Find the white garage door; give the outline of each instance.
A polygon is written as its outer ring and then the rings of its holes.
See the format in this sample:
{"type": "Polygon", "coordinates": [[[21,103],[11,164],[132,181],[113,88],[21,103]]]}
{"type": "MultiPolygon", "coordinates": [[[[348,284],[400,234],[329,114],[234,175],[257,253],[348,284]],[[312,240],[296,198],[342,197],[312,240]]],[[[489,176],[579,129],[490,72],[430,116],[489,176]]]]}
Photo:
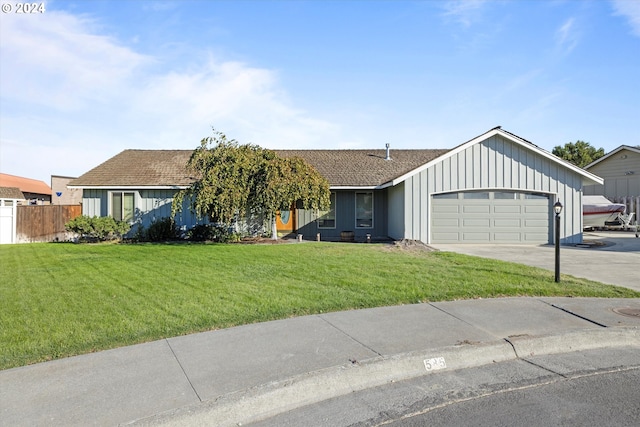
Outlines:
{"type": "Polygon", "coordinates": [[[431,230],[433,243],[528,243],[547,244],[553,239],[550,233],[551,208],[549,196],[545,194],[512,192],[489,192],[473,191],[432,195],[432,226],[431,230]]]}

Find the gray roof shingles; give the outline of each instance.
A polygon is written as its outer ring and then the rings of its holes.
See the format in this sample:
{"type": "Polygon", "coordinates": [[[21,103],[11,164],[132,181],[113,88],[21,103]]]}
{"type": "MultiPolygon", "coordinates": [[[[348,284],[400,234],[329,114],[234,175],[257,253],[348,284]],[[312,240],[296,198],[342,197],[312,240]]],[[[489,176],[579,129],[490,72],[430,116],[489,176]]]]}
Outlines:
{"type": "MultiPolygon", "coordinates": [[[[413,170],[449,151],[449,149],[417,149],[412,150],[394,149],[390,151],[391,160],[385,160],[385,150],[274,150],[280,157],[301,157],[316,168],[329,182],[331,186],[371,187],[380,186],[413,170]]],[[[69,183],[72,186],[128,187],[145,186],[188,186],[194,181],[193,175],[186,170],[185,166],[193,150],[125,150],[69,183]]]]}
{"type": "Polygon", "coordinates": [[[415,169],[449,151],[450,150],[405,150],[395,149],[390,151],[391,160],[385,160],[386,150],[274,150],[280,157],[301,157],[316,168],[316,170],[328,180],[331,186],[380,186],[415,169]]]}
{"type": "Polygon", "coordinates": [[[19,188],[15,187],[0,187],[0,199],[14,199],[21,200],[25,199],[25,198],[22,192],[19,188]]]}
{"type": "Polygon", "coordinates": [[[185,168],[187,162],[193,150],[139,150],[129,149],[123,151],[69,183],[70,186],[110,186],[114,187],[121,186],[135,187],[148,186],[183,186],[190,185],[194,180],[185,168]]]}

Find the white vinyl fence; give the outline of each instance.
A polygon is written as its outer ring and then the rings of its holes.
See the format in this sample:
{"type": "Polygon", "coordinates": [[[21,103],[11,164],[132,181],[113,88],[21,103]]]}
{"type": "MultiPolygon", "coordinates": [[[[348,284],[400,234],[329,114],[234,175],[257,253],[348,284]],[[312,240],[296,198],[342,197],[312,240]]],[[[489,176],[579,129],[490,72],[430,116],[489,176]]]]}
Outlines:
{"type": "Polygon", "coordinates": [[[16,236],[17,200],[13,199],[0,199],[0,244],[10,244],[16,242],[16,236]]]}

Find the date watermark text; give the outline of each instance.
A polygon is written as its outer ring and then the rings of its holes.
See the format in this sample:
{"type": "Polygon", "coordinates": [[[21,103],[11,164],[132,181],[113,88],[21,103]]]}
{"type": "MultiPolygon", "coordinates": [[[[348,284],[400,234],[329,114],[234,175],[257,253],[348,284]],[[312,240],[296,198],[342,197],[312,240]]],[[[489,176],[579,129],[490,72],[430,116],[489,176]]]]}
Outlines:
{"type": "Polygon", "coordinates": [[[10,13],[23,14],[42,14],[46,11],[44,1],[39,3],[3,3],[0,7],[1,11],[6,14],[10,13]]]}

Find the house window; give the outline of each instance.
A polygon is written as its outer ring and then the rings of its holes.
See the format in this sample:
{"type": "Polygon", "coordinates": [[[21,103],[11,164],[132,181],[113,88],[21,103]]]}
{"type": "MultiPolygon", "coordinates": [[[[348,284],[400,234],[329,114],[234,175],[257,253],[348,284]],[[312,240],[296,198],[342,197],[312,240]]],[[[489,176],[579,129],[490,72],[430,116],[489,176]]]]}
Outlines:
{"type": "Polygon", "coordinates": [[[326,211],[318,211],[318,228],[327,229],[332,229],[336,228],[336,193],[331,191],[330,198],[330,209],[326,211]]]}
{"type": "Polygon", "coordinates": [[[437,194],[433,195],[433,198],[436,199],[458,199],[458,193],[443,193],[441,194],[437,194]]]}
{"type": "Polygon", "coordinates": [[[539,193],[525,193],[525,199],[531,199],[535,200],[536,199],[547,199],[549,198],[548,195],[539,193]]]}
{"type": "Polygon", "coordinates": [[[466,192],[462,193],[464,199],[489,199],[489,193],[487,192],[466,192]]]}
{"type": "Polygon", "coordinates": [[[356,228],[373,228],[373,192],[358,192],[355,194],[356,222],[356,228]]]}
{"type": "Polygon", "coordinates": [[[135,201],[134,193],[130,192],[111,192],[111,215],[115,220],[120,221],[132,222],[134,217],[134,199],[135,201]]]}
{"type": "Polygon", "coordinates": [[[494,195],[494,199],[505,200],[513,200],[517,199],[516,194],[515,192],[495,192],[494,195]]]}

